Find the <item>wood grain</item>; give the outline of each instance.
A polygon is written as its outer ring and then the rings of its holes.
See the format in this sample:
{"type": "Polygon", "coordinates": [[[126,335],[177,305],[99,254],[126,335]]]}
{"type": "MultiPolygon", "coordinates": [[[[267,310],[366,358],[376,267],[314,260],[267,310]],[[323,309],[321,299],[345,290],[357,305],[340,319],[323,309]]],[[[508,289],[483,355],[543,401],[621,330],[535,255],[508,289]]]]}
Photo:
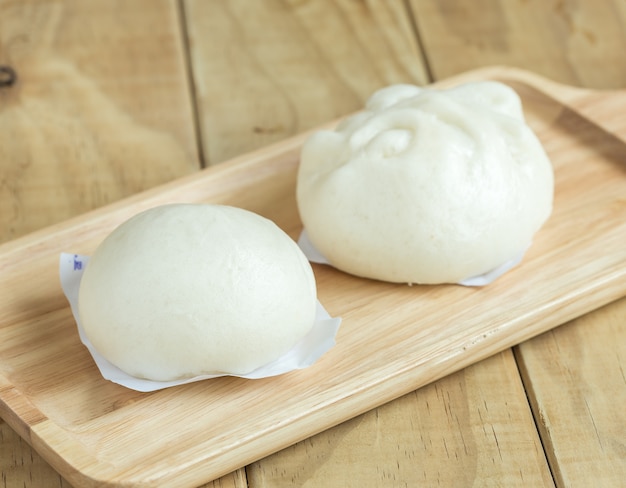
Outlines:
{"type": "Polygon", "coordinates": [[[482,0],[467,2],[460,0],[409,0],[430,71],[435,80],[482,66],[503,64],[531,70],[546,77],[565,83],[592,88],[620,88],[626,86],[626,64],[622,53],[626,42],[626,6],[622,0],[601,0],[590,2],[571,0],[526,1],[482,0]]]}
{"type": "MultiPolygon", "coordinates": [[[[422,386],[625,294],[626,257],[622,244],[626,225],[620,198],[626,190],[623,169],[623,143],[552,99],[535,88],[518,83],[516,87],[526,104],[528,119],[542,137],[555,166],[558,196],[553,217],[538,236],[523,265],[486,288],[477,290],[460,287],[407,287],[358,279],[323,267],[316,267],[320,299],[332,314],[345,318],[334,349],[311,369],[251,384],[231,377],[143,395],[103,382],[78,340],[69,312],[54,282],[58,252],[71,245],[88,254],[116,224],[144,207],[177,200],[234,203],[272,218],[293,235],[300,227],[292,196],[300,137],[126,200],[0,247],[0,264],[11,279],[1,288],[4,315],[0,355],[3,359],[2,414],[18,432],[27,437],[55,468],[71,479],[84,482],[86,478],[140,484],[150,480],[192,487],[206,477],[219,475],[422,386]],[[19,291],[37,275],[41,286],[27,294],[19,291]],[[582,224],[590,231],[586,239],[573,240],[582,224]],[[72,384],[58,379],[70,373],[72,384]],[[512,303],[511,309],[501,310],[501,303],[512,303]],[[588,184],[589,191],[581,195],[580,188],[588,184]],[[559,281],[545,279],[558,273],[559,281]],[[602,260],[594,257],[601,246],[602,260]]],[[[500,77],[515,80],[515,72],[503,70],[500,77]]]]}
{"type": "Polygon", "coordinates": [[[247,467],[250,488],[272,487],[277,488],[294,486],[309,487],[337,486],[350,487],[377,486],[439,486],[452,487],[471,486],[478,480],[497,480],[498,485],[510,487],[554,487],[542,446],[534,426],[512,353],[508,350],[427,386],[277,453],[247,467]],[[504,397],[507,409],[499,407],[504,397]]]}
{"type": "Polygon", "coordinates": [[[312,2],[270,0],[265,2],[184,0],[185,10],[204,155],[208,164],[213,164],[315,127],[361,108],[365,99],[376,89],[391,83],[406,82],[425,84],[427,80],[420,64],[420,56],[403,3],[399,0],[362,2],[324,0],[312,2]]]}
{"type": "Polygon", "coordinates": [[[14,85],[0,89],[0,161],[2,172],[0,188],[0,241],[4,241],[194,171],[199,167],[196,150],[192,112],[177,9],[174,1],[111,2],[107,0],[55,2],[16,2],[3,0],[0,4],[0,62],[12,67],[19,77],[14,85]]]}
{"type": "Polygon", "coordinates": [[[626,411],[623,407],[626,403],[626,343],[623,339],[626,335],[626,299],[623,299],[538,337],[518,347],[517,354],[534,412],[558,487],[620,486],[626,478],[626,411]]]}

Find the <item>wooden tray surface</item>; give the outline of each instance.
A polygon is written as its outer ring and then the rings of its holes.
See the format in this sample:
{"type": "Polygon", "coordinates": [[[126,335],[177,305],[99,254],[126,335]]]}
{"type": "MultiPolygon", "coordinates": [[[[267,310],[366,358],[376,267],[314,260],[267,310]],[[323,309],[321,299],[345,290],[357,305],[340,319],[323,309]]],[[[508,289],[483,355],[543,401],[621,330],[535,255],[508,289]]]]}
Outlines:
{"type": "Polygon", "coordinates": [[[273,219],[295,239],[301,229],[294,193],[299,150],[306,134],[266,148],[0,246],[0,415],[69,481],[81,486],[195,486],[216,478],[592,310],[626,294],[626,118],[618,116],[626,110],[626,92],[597,92],[562,86],[521,70],[496,67],[466,73],[436,85],[447,86],[471,80],[496,79],[509,84],[521,95],[528,120],[538,134],[554,165],[556,181],[554,212],[533,243],[522,264],[485,288],[467,288],[454,285],[409,287],[356,278],[324,266],[314,265],[320,300],[332,315],[344,318],[335,347],[310,369],[262,380],[220,378],[150,393],[138,393],[103,380],[77,335],[75,324],[58,282],[59,252],[90,253],[115,226],[145,208],[169,202],[213,202],[242,206],[273,219]]]}

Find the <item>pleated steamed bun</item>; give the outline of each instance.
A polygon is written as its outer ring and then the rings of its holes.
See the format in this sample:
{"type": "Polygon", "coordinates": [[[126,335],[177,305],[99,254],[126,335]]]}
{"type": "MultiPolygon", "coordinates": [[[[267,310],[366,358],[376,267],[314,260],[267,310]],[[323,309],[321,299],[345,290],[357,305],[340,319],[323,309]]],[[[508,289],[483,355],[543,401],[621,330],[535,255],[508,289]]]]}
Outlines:
{"type": "Polygon", "coordinates": [[[79,315],[85,334],[98,352],[110,362],[131,376],[159,381],[189,378],[206,374],[245,374],[278,358],[289,350],[310,331],[315,322],[316,285],[311,266],[294,241],[271,221],[251,212],[235,207],[204,204],[173,204],[153,208],[138,214],[118,227],[100,244],[87,265],[79,288],[79,315]]]}
{"type": "Polygon", "coordinates": [[[334,267],[355,275],[384,281],[428,284],[454,283],[488,272],[524,252],[551,212],[553,199],[553,172],[551,164],[540,142],[525,121],[520,99],[514,90],[501,83],[488,81],[465,84],[448,90],[425,89],[410,85],[395,85],[376,92],[369,100],[364,110],[340,123],[336,130],[317,132],[308,139],[303,148],[297,182],[297,202],[301,218],[311,243],[334,267]]]}

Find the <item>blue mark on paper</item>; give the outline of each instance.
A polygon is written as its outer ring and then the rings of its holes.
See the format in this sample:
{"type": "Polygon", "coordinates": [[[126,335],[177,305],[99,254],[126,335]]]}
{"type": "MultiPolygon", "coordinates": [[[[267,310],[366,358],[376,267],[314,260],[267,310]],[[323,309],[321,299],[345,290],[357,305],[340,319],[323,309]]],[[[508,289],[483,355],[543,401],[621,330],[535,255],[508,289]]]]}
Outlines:
{"type": "Polygon", "coordinates": [[[79,259],[78,255],[74,255],[73,264],[73,270],[82,270],[83,264],[83,262],[79,259]]]}

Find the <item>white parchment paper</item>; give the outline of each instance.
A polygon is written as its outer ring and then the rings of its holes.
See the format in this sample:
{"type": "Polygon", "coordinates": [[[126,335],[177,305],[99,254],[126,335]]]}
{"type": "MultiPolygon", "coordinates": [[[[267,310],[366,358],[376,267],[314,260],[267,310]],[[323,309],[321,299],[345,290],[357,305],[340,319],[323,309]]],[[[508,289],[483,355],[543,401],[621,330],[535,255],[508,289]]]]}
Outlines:
{"type": "MultiPolygon", "coordinates": [[[[60,257],[59,271],[62,289],[70,304],[73,315],[76,322],[81,342],[87,347],[102,375],[105,379],[137,391],[148,392],[225,375],[205,375],[183,380],[162,382],[142,379],[133,377],[125,373],[108,361],[97,352],[85,335],[81,325],[78,313],[78,296],[81,278],[89,260],[89,256],[67,253],[62,253],[60,257]]],[[[245,375],[235,375],[243,378],[256,379],[274,376],[310,366],[335,345],[335,337],[341,322],[341,318],[332,318],[318,301],[315,324],[309,333],[289,351],[280,358],[245,375]]]]}
{"type": "MultiPolygon", "coordinates": [[[[486,273],[465,279],[456,284],[465,286],[484,286],[491,283],[514,267],[518,265],[522,260],[527,248],[523,252],[490,271],[486,273]]],[[[297,243],[310,262],[321,264],[332,265],[315,247],[310,240],[306,231],[305,229],[301,233],[297,243]]]]}

